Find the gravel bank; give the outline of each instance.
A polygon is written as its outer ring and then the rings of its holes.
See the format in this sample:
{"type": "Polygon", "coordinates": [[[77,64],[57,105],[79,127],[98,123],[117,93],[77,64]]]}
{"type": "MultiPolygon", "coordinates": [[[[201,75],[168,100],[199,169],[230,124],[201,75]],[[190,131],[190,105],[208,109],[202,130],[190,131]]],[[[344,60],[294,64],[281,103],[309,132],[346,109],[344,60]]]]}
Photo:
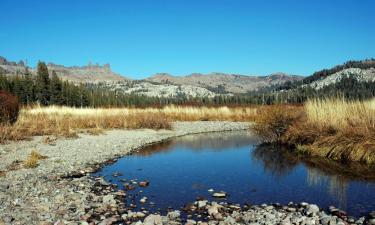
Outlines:
{"type": "Polygon", "coordinates": [[[161,130],[157,131],[148,129],[136,130],[111,130],[97,136],[85,134],[81,134],[79,139],[66,139],[48,140],[44,137],[36,137],[29,141],[23,141],[0,146],[0,170],[7,174],[0,173],[0,217],[4,224],[40,224],[40,222],[54,222],[60,219],[68,221],[80,221],[82,216],[85,212],[85,207],[90,207],[91,190],[94,183],[88,176],[77,176],[85,171],[90,172],[92,168],[107,161],[127,154],[134,150],[153,143],[162,141],[174,137],[197,133],[248,129],[249,123],[223,122],[175,122],[172,130],[161,130]],[[22,163],[33,150],[37,150],[41,155],[49,157],[40,161],[39,166],[32,169],[23,168],[22,163]],[[72,178],[71,174],[75,174],[76,178],[72,178]],[[67,176],[71,178],[62,178],[67,176]]]}

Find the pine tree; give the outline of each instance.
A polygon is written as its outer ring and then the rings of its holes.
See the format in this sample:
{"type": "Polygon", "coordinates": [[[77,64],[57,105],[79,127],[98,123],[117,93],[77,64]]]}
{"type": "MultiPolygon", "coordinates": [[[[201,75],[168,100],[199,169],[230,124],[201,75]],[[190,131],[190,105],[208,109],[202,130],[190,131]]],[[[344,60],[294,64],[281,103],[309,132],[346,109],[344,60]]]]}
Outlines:
{"type": "Polygon", "coordinates": [[[50,101],[50,80],[47,65],[43,62],[39,62],[37,68],[37,75],[35,89],[36,100],[41,104],[44,105],[48,105],[50,101]]]}
{"type": "Polygon", "coordinates": [[[62,83],[60,79],[58,77],[55,71],[52,72],[52,77],[50,83],[50,92],[51,96],[50,100],[50,104],[60,105],[63,104],[62,89],[62,83]]]}

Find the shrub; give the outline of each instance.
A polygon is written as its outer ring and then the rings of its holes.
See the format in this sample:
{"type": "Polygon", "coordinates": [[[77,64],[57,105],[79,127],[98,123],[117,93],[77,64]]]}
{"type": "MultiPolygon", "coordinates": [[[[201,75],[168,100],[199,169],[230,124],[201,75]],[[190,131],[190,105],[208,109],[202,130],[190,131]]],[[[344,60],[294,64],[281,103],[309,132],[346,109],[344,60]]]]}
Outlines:
{"type": "Polygon", "coordinates": [[[276,142],[281,142],[283,136],[291,125],[300,118],[302,117],[303,113],[302,107],[294,106],[290,106],[279,105],[275,106],[261,109],[258,116],[255,121],[254,129],[256,133],[264,139],[264,141],[269,143],[276,142]]]}
{"type": "Polygon", "coordinates": [[[18,98],[5,91],[0,91],[0,123],[12,123],[16,122],[17,119],[19,114],[19,105],[18,98]]]}

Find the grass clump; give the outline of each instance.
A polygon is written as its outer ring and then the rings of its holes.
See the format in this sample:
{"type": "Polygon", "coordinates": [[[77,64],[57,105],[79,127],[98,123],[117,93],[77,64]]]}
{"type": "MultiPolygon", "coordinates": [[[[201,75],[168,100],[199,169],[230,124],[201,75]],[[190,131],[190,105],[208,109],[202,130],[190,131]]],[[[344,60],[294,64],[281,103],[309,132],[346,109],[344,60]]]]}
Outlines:
{"type": "Polygon", "coordinates": [[[47,157],[42,155],[35,150],[32,150],[32,151],[25,161],[23,162],[23,166],[26,168],[34,168],[38,166],[39,165],[39,161],[43,159],[46,159],[47,157]]]}

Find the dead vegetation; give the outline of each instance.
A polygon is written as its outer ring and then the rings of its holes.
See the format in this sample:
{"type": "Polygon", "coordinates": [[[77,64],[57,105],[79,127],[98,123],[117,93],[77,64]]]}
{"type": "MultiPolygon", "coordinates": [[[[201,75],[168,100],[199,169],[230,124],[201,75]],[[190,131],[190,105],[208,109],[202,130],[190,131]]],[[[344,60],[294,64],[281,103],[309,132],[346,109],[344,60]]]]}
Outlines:
{"type": "Polygon", "coordinates": [[[32,151],[25,161],[23,162],[23,166],[26,168],[34,168],[38,166],[39,165],[39,161],[47,158],[47,157],[42,155],[35,150],[32,150],[32,151]]]}

